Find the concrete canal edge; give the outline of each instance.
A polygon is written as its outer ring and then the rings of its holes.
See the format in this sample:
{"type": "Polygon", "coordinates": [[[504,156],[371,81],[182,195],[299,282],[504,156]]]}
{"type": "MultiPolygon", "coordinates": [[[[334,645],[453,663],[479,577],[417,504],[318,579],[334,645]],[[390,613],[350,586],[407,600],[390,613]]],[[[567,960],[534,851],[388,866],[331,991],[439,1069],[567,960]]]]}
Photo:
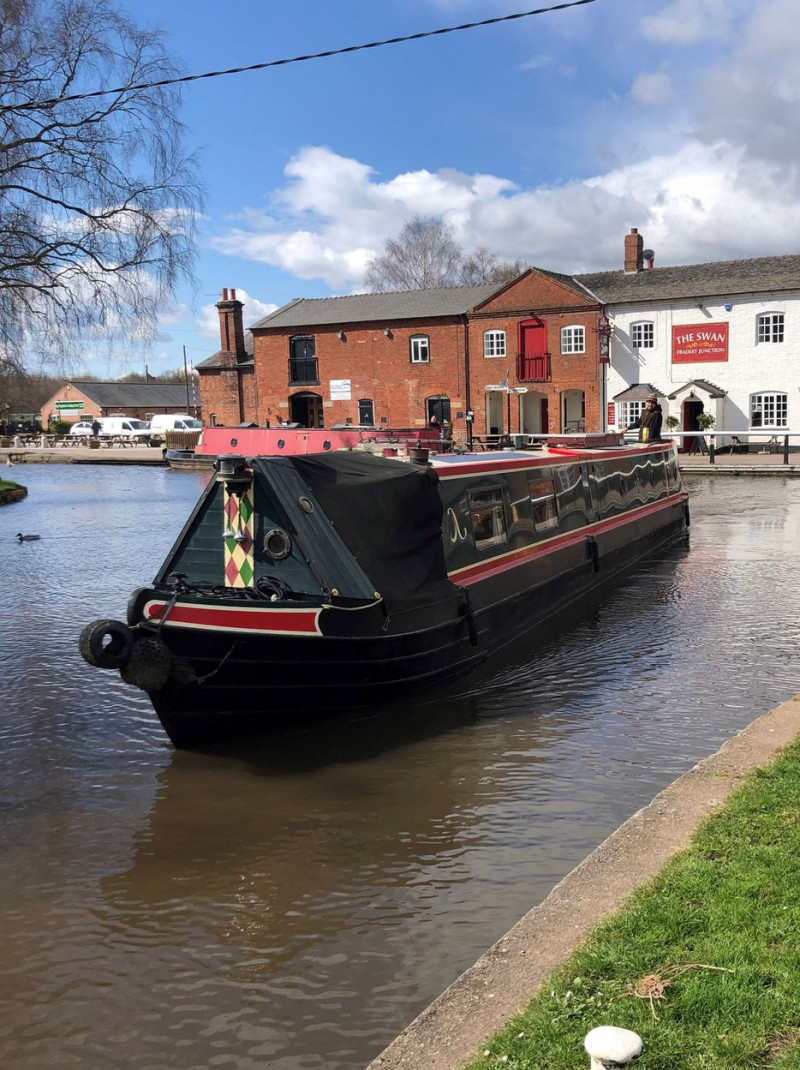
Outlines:
{"type": "Polygon", "coordinates": [[[419,1070],[423,1067],[457,1070],[477,1054],[482,1044],[528,1004],[529,999],[553,971],[558,968],[604,918],[613,913],[635,889],[651,880],[672,856],[687,846],[699,825],[720,806],[750,772],[775,760],[778,751],[800,735],[800,695],[757,719],[655,797],[648,805],[638,811],[560,882],[540,905],[534,908],[410,1024],[366,1069],[371,1070],[419,1070]]]}

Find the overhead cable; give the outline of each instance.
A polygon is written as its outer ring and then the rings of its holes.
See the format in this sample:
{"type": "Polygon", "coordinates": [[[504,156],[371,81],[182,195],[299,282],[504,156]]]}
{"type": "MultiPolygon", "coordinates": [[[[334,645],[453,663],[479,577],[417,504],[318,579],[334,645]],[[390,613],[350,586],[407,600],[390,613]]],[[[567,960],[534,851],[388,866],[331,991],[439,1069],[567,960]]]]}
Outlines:
{"type": "Polygon", "coordinates": [[[155,81],[62,96],[41,101],[31,101],[5,108],[6,111],[45,107],[64,102],[148,89],[237,74],[347,54],[369,49],[408,42],[515,20],[593,3],[597,0],[571,0],[560,4],[449,27],[316,53],[271,61],[230,69],[177,77],[155,81]]]}

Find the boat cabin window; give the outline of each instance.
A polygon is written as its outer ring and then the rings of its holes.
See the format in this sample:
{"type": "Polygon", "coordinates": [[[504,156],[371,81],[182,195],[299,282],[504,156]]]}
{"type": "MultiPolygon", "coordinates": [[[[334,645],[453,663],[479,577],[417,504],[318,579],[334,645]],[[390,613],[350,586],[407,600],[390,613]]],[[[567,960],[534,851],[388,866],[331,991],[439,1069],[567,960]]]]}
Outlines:
{"type": "Polygon", "coordinates": [[[541,532],[558,527],[558,510],[554,484],[552,480],[541,480],[528,483],[535,531],[541,532]]]}
{"type": "Polygon", "coordinates": [[[507,541],[507,526],[501,488],[497,487],[469,493],[469,507],[475,546],[479,549],[499,545],[507,541]]]}

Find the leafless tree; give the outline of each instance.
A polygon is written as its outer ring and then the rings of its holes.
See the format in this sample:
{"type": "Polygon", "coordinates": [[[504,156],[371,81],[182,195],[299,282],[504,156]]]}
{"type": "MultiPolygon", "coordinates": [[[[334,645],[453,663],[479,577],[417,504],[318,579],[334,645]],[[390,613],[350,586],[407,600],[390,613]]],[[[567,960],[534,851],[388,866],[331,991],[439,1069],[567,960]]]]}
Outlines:
{"type": "Polygon", "coordinates": [[[461,253],[454,240],[451,226],[439,218],[416,216],[403,227],[397,239],[387,240],[384,255],[369,262],[365,276],[365,284],[368,290],[378,292],[427,289],[458,285],[461,253]]]}
{"type": "Polygon", "coordinates": [[[527,266],[524,261],[519,259],[511,263],[499,261],[498,257],[485,246],[480,246],[470,255],[462,260],[460,272],[462,283],[466,285],[475,285],[485,283],[495,283],[499,285],[512,280],[525,271],[527,266]]]}
{"type": "Polygon", "coordinates": [[[158,311],[180,279],[191,279],[194,254],[194,218],[202,199],[195,160],[183,150],[178,91],[174,86],[152,85],[182,73],[164,51],[160,33],[142,30],[105,0],[0,0],[0,367],[47,362],[75,352],[86,336],[145,340],[153,334],[158,311]]]}
{"type": "Polygon", "coordinates": [[[369,262],[364,282],[368,290],[378,292],[425,289],[450,286],[508,282],[517,277],[527,267],[520,259],[512,263],[502,262],[483,245],[466,258],[454,240],[452,227],[440,218],[417,216],[403,226],[398,238],[387,241],[384,255],[369,262]]]}

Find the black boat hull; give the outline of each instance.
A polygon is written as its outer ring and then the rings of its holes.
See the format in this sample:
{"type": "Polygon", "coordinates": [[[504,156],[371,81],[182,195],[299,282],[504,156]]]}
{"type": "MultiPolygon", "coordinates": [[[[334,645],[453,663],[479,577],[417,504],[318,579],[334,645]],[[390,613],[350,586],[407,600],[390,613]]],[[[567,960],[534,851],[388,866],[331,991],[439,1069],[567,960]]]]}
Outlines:
{"type": "MultiPolygon", "coordinates": [[[[359,616],[357,628],[347,617],[350,634],[336,634],[342,615],[327,623],[323,612],[319,622],[320,634],[246,634],[166,624],[160,634],[179,663],[189,666],[200,682],[186,683],[185,676],[150,693],[151,703],[174,745],[189,748],[332,716],[380,704],[408,692],[420,690],[468,671],[505,645],[536,629],[558,612],[686,534],[686,498],[677,495],[621,525],[577,532],[556,550],[467,583],[459,600],[397,616],[386,630],[384,617],[377,611],[359,616]]],[[[164,593],[145,589],[133,598],[128,622],[141,626],[143,604],[164,593]]]]}

